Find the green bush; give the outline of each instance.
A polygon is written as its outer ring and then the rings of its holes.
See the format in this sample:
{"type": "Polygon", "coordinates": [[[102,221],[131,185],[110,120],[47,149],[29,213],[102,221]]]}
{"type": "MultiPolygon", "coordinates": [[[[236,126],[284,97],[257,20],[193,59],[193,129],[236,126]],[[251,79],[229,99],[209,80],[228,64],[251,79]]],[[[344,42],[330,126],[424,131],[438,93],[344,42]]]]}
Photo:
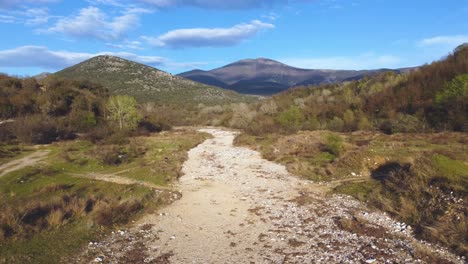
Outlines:
{"type": "Polygon", "coordinates": [[[328,129],[329,129],[333,131],[343,131],[345,123],[344,122],[341,118],[335,116],[328,124],[328,129]]]}
{"type": "Polygon", "coordinates": [[[336,157],[338,157],[342,154],[343,150],[343,140],[341,136],[336,134],[329,134],[326,139],[325,146],[324,150],[328,152],[336,157]]]}
{"type": "Polygon", "coordinates": [[[393,123],[392,130],[393,133],[418,133],[423,132],[424,128],[424,124],[416,117],[411,115],[403,114],[398,114],[396,119],[393,123]]]}
{"type": "Polygon", "coordinates": [[[299,107],[295,106],[291,106],[290,108],[280,114],[278,118],[278,121],[286,131],[296,131],[302,128],[302,124],[304,120],[304,117],[299,107]]]}

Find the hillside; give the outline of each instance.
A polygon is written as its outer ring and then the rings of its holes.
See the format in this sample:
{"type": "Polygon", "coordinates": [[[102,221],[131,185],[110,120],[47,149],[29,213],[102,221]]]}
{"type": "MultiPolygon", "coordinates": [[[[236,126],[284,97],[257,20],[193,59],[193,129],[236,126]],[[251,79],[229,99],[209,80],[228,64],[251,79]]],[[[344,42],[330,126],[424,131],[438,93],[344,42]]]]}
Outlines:
{"type": "Polygon", "coordinates": [[[78,80],[84,80],[98,83],[102,85],[114,94],[130,95],[142,102],[152,101],[152,102],[168,104],[173,103],[206,103],[204,104],[235,102],[247,100],[249,99],[234,92],[225,90],[188,80],[142,64],[111,56],[98,56],[85,61],[56,73],[50,76],[54,77],[78,80]]]}
{"type": "MultiPolygon", "coordinates": [[[[286,165],[289,171],[311,180],[329,182],[329,186],[336,192],[351,195],[373,207],[385,211],[411,227],[417,237],[443,245],[463,256],[468,255],[468,246],[466,239],[468,180],[468,158],[466,149],[468,126],[468,46],[463,45],[443,59],[404,74],[385,73],[369,78],[342,83],[291,89],[245,108],[236,109],[230,124],[248,132],[236,139],[238,145],[245,145],[261,151],[265,158],[286,165]]],[[[434,260],[427,263],[441,263],[434,260]]]]}
{"type": "MultiPolygon", "coordinates": [[[[250,59],[242,60],[210,71],[194,70],[177,75],[195,81],[236,91],[243,94],[270,95],[286,90],[291,87],[301,85],[313,85],[333,83],[348,80],[357,80],[362,78],[367,75],[372,75],[389,70],[387,69],[354,71],[352,70],[326,70],[304,69],[296,68],[273,60],[262,58],[250,59]]],[[[395,72],[400,72],[400,70],[390,70],[395,72]]]]}

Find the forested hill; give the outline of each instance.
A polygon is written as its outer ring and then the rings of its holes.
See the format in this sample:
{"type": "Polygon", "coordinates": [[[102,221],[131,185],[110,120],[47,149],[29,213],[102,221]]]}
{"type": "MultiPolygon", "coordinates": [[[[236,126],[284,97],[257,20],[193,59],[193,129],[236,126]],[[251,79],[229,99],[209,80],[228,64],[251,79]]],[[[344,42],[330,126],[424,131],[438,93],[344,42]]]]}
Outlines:
{"type": "Polygon", "coordinates": [[[245,128],[256,134],[261,134],[268,131],[275,131],[292,132],[300,130],[330,129],[336,131],[349,131],[373,129],[379,129],[385,133],[406,132],[425,132],[447,130],[468,132],[468,45],[461,45],[454,52],[443,59],[421,67],[413,71],[401,74],[390,72],[384,73],[377,76],[360,80],[329,85],[301,87],[297,87],[274,96],[269,100],[261,102],[250,108],[252,119],[247,122],[238,122],[244,124],[245,128]]]}

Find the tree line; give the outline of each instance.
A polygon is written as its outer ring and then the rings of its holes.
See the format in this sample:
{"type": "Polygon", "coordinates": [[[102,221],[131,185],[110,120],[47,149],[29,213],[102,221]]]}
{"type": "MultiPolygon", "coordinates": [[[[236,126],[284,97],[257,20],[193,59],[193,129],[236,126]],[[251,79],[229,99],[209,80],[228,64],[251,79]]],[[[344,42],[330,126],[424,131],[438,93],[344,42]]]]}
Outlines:
{"type": "Polygon", "coordinates": [[[0,120],[12,119],[15,121],[0,125],[0,141],[10,141],[18,140],[24,143],[34,144],[49,143],[57,140],[74,138],[82,133],[95,142],[104,141],[111,141],[118,142],[124,140],[130,133],[146,133],[158,131],[166,127],[155,119],[141,111],[135,99],[131,97],[118,95],[111,96],[107,90],[100,85],[86,81],[75,81],[63,79],[49,78],[40,84],[35,78],[21,79],[0,74],[0,120]]]}
{"type": "Polygon", "coordinates": [[[468,132],[468,47],[464,46],[459,48],[444,59],[412,70],[408,72],[400,74],[389,72],[355,81],[317,86],[297,87],[276,95],[271,98],[249,105],[239,105],[232,107],[229,119],[226,123],[231,126],[245,129],[252,134],[262,134],[274,132],[285,133],[293,133],[299,130],[328,130],[344,132],[349,132],[359,130],[379,130],[387,134],[411,132],[457,131],[468,132]]]}

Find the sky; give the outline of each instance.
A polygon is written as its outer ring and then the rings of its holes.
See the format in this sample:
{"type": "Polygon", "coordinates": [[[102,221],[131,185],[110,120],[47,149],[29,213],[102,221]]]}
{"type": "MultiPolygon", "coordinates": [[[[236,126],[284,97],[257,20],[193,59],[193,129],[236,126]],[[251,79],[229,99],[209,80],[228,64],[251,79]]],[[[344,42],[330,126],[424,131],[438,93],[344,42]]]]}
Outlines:
{"type": "Polygon", "coordinates": [[[54,72],[98,55],[112,55],[146,64],[174,74],[194,69],[210,70],[246,58],[271,58],[298,68],[319,69],[361,69],[394,68],[417,66],[443,58],[459,45],[468,41],[468,1],[464,0],[244,0],[31,0],[0,0],[0,72],[12,75],[30,76],[43,72],[54,72]]]}

